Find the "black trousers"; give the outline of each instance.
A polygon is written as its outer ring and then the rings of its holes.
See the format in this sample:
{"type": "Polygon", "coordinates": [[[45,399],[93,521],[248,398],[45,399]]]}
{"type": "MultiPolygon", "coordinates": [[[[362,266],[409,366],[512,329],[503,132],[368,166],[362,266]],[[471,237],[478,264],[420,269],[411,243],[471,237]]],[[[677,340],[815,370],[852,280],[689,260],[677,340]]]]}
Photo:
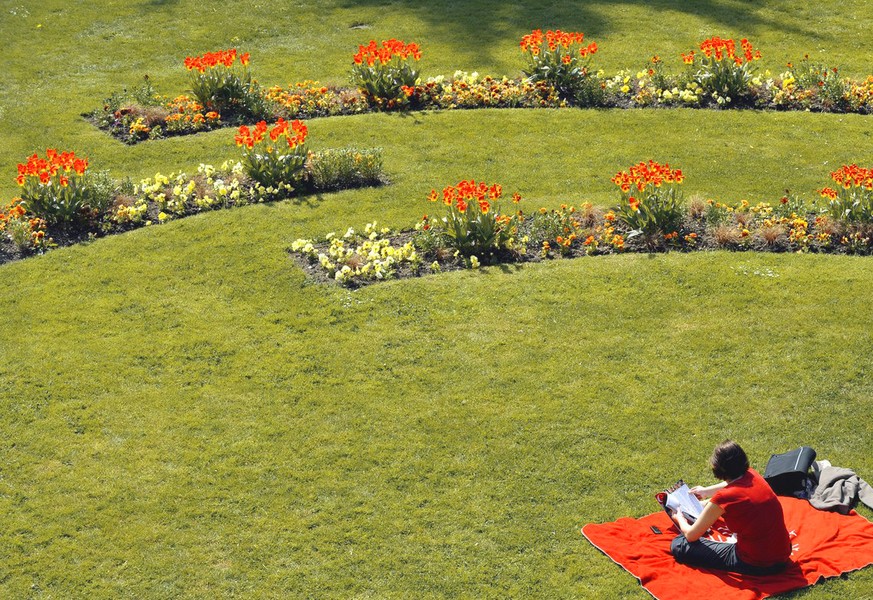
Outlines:
{"type": "Polygon", "coordinates": [[[783,571],[787,565],[782,563],[766,567],[755,566],[745,563],[737,556],[735,543],[716,542],[705,539],[701,539],[695,542],[688,542],[684,535],[679,535],[672,541],[671,552],[678,562],[691,566],[720,570],[752,575],[768,575],[783,571]]]}

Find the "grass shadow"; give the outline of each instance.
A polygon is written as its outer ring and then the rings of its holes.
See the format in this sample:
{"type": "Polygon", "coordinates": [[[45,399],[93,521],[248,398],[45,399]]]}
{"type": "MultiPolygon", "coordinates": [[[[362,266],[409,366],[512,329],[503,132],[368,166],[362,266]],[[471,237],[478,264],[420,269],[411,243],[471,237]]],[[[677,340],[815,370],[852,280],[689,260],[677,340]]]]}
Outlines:
{"type": "Polygon", "coordinates": [[[434,0],[424,3],[417,0],[345,0],[344,8],[353,9],[362,6],[389,8],[398,6],[422,19],[436,30],[443,30],[453,38],[453,43],[467,56],[484,63],[493,58],[493,50],[506,42],[507,36],[516,36],[519,30],[525,31],[536,28],[558,28],[566,30],[579,30],[592,37],[600,37],[623,28],[617,26],[618,16],[626,7],[642,7],[649,10],[653,18],[674,12],[680,12],[695,18],[715,22],[726,31],[713,30],[712,35],[725,35],[731,30],[747,32],[751,36],[764,29],[783,32],[787,35],[808,37],[816,39],[823,37],[816,30],[785,18],[775,18],[763,14],[758,4],[745,0],[602,0],[594,2],[584,0],[508,3],[497,0],[477,0],[466,2],[457,2],[453,0],[434,0]],[[617,15],[614,19],[609,17],[610,13],[617,15]]]}

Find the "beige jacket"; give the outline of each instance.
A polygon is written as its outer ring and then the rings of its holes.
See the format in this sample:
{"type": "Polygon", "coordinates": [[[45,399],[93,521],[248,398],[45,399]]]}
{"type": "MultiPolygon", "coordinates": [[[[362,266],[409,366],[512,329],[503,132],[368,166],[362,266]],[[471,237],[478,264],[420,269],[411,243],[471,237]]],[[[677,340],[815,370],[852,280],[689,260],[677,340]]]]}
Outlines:
{"type": "Polygon", "coordinates": [[[819,481],[809,500],[810,504],[817,509],[835,511],[846,515],[859,499],[873,510],[873,488],[866,482],[849,469],[830,466],[826,466],[819,475],[819,481]]]}

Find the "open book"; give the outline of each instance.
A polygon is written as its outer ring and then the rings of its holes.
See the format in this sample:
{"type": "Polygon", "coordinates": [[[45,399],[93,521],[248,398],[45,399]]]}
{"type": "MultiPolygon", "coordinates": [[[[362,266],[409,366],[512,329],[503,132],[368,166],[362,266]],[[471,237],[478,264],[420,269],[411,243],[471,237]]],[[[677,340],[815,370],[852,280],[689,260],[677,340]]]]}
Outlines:
{"type": "Polygon", "coordinates": [[[703,510],[703,506],[694,494],[691,493],[687,485],[681,479],[677,483],[664,491],[656,494],[656,498],[659,503],[671,517],[677,511],[682,511],[689,523],[693,523],[699,516],[703,510]]]}

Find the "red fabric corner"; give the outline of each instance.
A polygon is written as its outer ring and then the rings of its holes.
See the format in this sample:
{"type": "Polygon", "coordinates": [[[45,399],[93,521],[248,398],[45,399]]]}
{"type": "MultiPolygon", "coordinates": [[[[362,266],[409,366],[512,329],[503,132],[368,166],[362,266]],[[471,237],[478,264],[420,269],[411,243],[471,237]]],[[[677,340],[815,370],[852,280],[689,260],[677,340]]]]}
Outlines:
{"type": "Polygon", "coordinates": [[[691,594],[711,600],[756,600],[815,584],[820,580],[865,567],[873,563],[873,524],[853,511],[848,515],[819,511],[804,500],[780,497],[787,527],[791,535],[793,546],[790,566],[784,573],[768,576],[750,576],[689,567],[676,562],[670,553],[670,545],[677,532],[671,521],[663,511],[639,519],[623,518],[611,523],[586,525],[582,530],[583,535],[595,546],[637,578],[645,589],[658,600],[687,599],[691,594]],[[664,532],[659,535],[652,532],[652,524],[664,532]]]}

